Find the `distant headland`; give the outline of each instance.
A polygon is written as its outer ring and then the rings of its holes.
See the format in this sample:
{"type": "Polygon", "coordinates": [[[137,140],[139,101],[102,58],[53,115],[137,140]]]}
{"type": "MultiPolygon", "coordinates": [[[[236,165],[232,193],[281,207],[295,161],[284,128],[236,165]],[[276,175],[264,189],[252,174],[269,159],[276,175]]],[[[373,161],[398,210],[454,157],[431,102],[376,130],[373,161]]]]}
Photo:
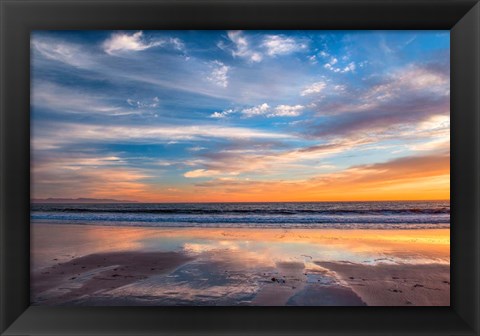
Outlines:
{"type": "Polygon", "coordinates": [[[137,203],[137,201],[127,200],[106,199],[86,198],[48,198],[44,199],[32,199],[32,203],[137,203]]]}

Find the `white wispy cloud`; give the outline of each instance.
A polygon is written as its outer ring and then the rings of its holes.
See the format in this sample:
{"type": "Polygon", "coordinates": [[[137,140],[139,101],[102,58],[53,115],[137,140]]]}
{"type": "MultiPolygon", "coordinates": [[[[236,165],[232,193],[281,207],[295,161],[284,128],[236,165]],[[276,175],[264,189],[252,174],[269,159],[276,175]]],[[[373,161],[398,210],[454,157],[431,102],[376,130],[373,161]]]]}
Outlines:
{"type": "Polygon", "coordinates": [[[101,114],[106,115],[122,115],[138,113],[138,111],[133,111],[127,110],[108,102],[107,98],[99,95],[95,95],[71,88],[62,86],[48,82],[36,82],[31,93],[31,101],[32,107],[43,107],[61,113],[101,114]]]}
{"type": "Polygon", "coordinates": [[[270,109],[270,107],[267,103],[263,103],[263,104],[249,108],[244,109],[241,111],[244,116],[249,117],[255,116],[262,115],[266,114],[270,109]]]}
{"type": "Polygon", "coordinates": [[[240,113],[247,118],[256,116],[277,117],[291,117],[300,115],[302,110],[305,108],[303,105],[279,105],[275,107],[271,107],[268,103],[264,103],[259,105],[248,108],[240,109],[229,109],[222,112],[215,112],[209,116],[212,118],[216,118],[218,119],[227,117],[229,115],[236,113],[240,113]]]}
{"type": "Polygon", "coordinates": [[[384,83],[371,87],[365,94],[364,99],[371,101],[386,101],[403,96],[408,92],[412,95],[423,95],[428,96],[433,93],[440,97],[449,95],[450,91],[450,79],[448,74],[415,65],[410,65],[406,67],[398,69],[385,79],[384,83]]]}
{"type": "Polygon", "coordinates": [[[188,140],[189,141],[213,138],[220,139],[244,140],[253,139],[291,139],[295,136],[279,133],[266,131],[243,127],[224,127],[216,125],[188,126],[169,125],[157,126],[123,126],[73,123],[57,123],[55,129],[37,126],[34,132],[34,137],[32,144],[35,149],[52,149],[77,143],[117,143],[121,142],[142,143],[155,143],[162,144],[188,140]]]}
{"type": "Polygon", "coordinates": [[[326,83],[324,82],[316,82],[312,84],[304,88],[305,89],[301,92],[301,96],[304,96],[308,95],[322,92],[326,87],[326,83]]]}
{"type": "Polygon", "coordinates": [[[306,49],[308,44],[300,42],[295,39],[291,37],[287,37],[280,35],[269,35],[264,38],[262,45],[266,50],[267,55],[272,56],[289,54],[295,52],[306,49]]]}
{"type": "Polygon", "coordinates": [[[345,73],[352,72],[356,69],[356,65],[355,62],[351,62],[344,66],[345,67],[333,66],[339,61],[335,58],[333,58],[330,62],[325,64],[324,67],[327,69],[332,71],[336,73],[345,73]]]}
{"type": "Polygon", "coordinates": [[[143,31],[139,31],[132,34],[126,33],[121,32],[113,33],[110,38],[103,42],[103,47],[104,51],[110,55],[115,54],[120,52],[131,51],[139,51],[143,50],[163,44],[163,41],[146,41],[143,36],[143,31]]]}
{"type": "Polygon", "coordinates": [[[355,70],[356,69],[356,65],[355,62],[351,62],[343,68],[340,72],[342,73],[351,72],[355,70]]]}
{"type": "Polygon", "coordinates": [[[168,41],[173,47],[175,49],[179,51],[185,51],[185,45],[183,41],[181,39],[177,38],[169,38],[168,41]]]}
{"type": "Polygon", "coordinates": [[[307,43],[303,41],[300,41],[292,37],[288,37],[281,35],[267,35],[253,43],[247,39],[243,31],[229,31],[227,35],[230,41],[234,43],[234,48],[230,48],[223,43],[222,41],[217,44],[222,50],[229,50],[234,57],[239,57],[247,59],[250,62],[261,62],[265,56],[274,57],[280,55],[285,55],[307,49],[307,43]]]}
{"type": "Polygon", "coordinates": [[[133,33],[118,32],[113,33],[102,45],[105,52],[110,55],[116,55],[127,52],[140,51],[154,47],[170,45],[174,49],[180,51],[185,51],[185,44],[178,38],[149,39],[144,36],[143,31],[138,31],[133,33]]]}
{"type": "Polygon", "coordinates": [[[206,78],[210,81],[214,83],[219,86],[224,87],[224,88],[228,86],[228,72],[230,68],[230,67],[221,62],[217,60],[210,62],[210,66],[212,70],[211,74],[206,78]]]}
{"type": "Polygon", "coordinates": [[[131,99],[132,98],[127,99],[127,103],[131,106],[133,106],[139,108],[155,108],[159,106],[159,103],[160,101],[158,97],[154,97],[151,101],[143,101],[131,99]]]}
{"type": "Polygon", "coordinates": [[[279,105],[274,109],[273,113],[267,115],[270,117],[281,116],[286,117],[290,117],[299,116],[304,108],[304,106],[300,105],[293,105],[295,106],[289,105],[279,105]]]}
{"type": "Polygon", "coordinates": [[[50,39],[32,38],[31,44],[32,50],[36,51],[42,56],[47,59],[68,64],[68,65],[80,68],[90,68],[94,63],[91,57],[78,45],[73,44],[61,41],[58,41],[50,39]]]}
{"type": "Polygon", "coordinates": [[[338,64],[338,59],[334,57],[332,57],[329,62],[324,65],[325,68],[329,69],[333,68],[331,67],[336,64],[337,62],[338,64]]]}
{"type": "Polygon", "coordinates": [[[201,151],[206,149],[205,147],[197,146],[193,147],[188,148],[189,151],[196,152],[201,151]]]}
{"type": "Polygon", "coordinates": [[[218,119],[220,118],[224,118],[233,113],[236,112],[234,109],[228,109],[221,112],[215,112],[209,116],[212,118],[216,118],[218,119]]]}
{"type": "MultiPolygon", "coordinates": [[[[252,62],[261,62],[264,56],[260,53],[251,49],[249,43],[247,39],[244,35],[242,31],[229,31],[227,34],[228,38],[235,44],[235,48],[230,51],[234,57],[241,57],[246,59],[252,62]]],[[[221,42],[218,46],[221,48],[224,48],[224,46],[221,42]]]]}

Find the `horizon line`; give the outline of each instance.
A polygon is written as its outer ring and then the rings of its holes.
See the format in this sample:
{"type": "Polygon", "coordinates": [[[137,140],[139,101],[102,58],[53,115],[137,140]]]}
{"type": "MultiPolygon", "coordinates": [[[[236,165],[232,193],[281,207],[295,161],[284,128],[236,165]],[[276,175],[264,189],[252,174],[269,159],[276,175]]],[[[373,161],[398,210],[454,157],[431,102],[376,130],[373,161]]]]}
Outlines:
{"type": "MultiPolygon", "coordinates": [[[[138,204],[202,204],[225,203],[349,203],[386,202],[442,202],[451,201],[451,199],[423,199],[401,200],[354,200],[344,201],[346,200],[338,201],[333,200],[331,201],[250,201],[252,202],[244,201],[201,201],[191,202],[187,201],[183,202],[167,201],[161,201],[157,202],[153,201],[137,201],[133,200],[125,201],[115,200],[111,200],[115,202],[79,202],[77,203],[94,204],[138,204]]],[[[49,200],[47,199],[31,199],[31,203],[70,203],[68,202],[41,202],[44,200],[49,200]]],[[[82,198],[72,199],[73,201],[82,198]]]]}

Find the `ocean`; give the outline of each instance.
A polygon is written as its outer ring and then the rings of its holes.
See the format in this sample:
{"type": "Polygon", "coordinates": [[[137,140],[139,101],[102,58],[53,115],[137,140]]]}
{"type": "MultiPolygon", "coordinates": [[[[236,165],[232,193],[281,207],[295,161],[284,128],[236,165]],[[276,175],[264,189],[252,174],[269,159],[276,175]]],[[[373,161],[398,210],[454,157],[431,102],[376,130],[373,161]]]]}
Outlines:
{"type": "Polygon", "coordinates": [[[172,227],[265,228],[318,228],[351,229],[359,228],[372,229],[403,229],[450,228],[450,201],[393,201],[391,202],[310,202],[248,203],[127,203],[95,204],[68,204],[36,203],[31,206],[31,223],[46,223],[118,226],[172,227]]]}

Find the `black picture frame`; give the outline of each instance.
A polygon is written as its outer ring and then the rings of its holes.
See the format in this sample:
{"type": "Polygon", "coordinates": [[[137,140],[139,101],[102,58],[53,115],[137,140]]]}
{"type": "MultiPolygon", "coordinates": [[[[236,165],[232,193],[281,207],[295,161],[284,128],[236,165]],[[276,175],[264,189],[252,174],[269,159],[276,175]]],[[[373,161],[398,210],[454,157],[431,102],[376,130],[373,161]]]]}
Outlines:
{"type": "Polygon", "coordinates": [[[474,0],[388,0],[340,0],[336,1],[320,0],[201,1],[185,0],[98,0],[0,0],[1,48],[1,106],[0,245],[0,332],[4,335],[141,335],[145,334],[198,335],[232,334],[317,335],[375,334],[382,335],[479,335],[480,279],[479,228],[480,202],[480,4],[474,0]],[[30,93],[30,32],[37,29],[49,30],[106,29],[340,29],[447,29],[451,31],[451,307],[155,307],[50,307],[30,306],[29,284],[30,157],[29,101],[30,93]]]}

